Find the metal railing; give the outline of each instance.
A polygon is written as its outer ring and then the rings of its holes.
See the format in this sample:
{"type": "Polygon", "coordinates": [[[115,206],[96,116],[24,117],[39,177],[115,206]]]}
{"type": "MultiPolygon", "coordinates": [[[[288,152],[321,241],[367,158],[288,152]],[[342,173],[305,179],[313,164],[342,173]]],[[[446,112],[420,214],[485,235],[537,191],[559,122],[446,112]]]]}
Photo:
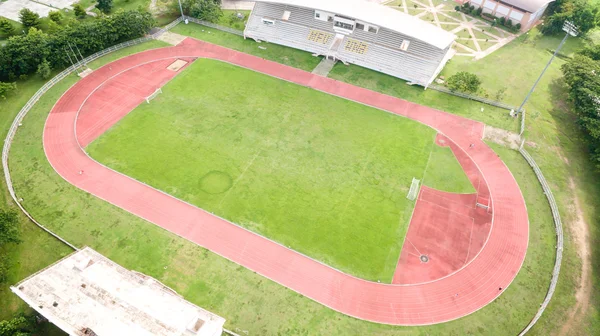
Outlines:
{"type": "Polygon", "coordinates": [[[16,133],[24,118],[31,109],[43,95],[57,83],[65,78],[72,73],[86,64],[115,51],[131,46],[146,42],[159,37],[164,32],[179,23],[183,19],[179,18],[152,35],[121,43],[110,47],[89,56],[64,70],[50,80],[39,89],[27,102],[22,108],[14,119],[5,139],[2,151],[2,164],[5,180],[10,196],[20,209],[32,222],[55,238],[76,251],[79,249],[38,222],[33,217],[22,205],[23,200],[17,197],[13,185],[10,173],[8,159],[11,146],[16,133]]]}
{"type": "Polygon", "coordinates": [[[454,91],[446,87],[438,85],[432,84],[427,87],[437,91],[442,92],[463,98],[473,100],[493,106],[509,110],[516,110],[516,107],[500,102],[490,99],[470,94],[454,91]]]}
{"type": "Polygon", "coordinates": [[[555,291],[557,284],[561,267],[563,247],[563,235],[562,224],[558,207],[550,187],[547,182],[540,168],[528,152],[522,147],[518,150],[533,169],[540,183],[549,203],[555,225],[557,239],[555,264],[549,288],[545,298],[533,319],[530,322],[519,335],[523,335],[531,329],[541,317],[544,311],[548,305],[555,291]]]}

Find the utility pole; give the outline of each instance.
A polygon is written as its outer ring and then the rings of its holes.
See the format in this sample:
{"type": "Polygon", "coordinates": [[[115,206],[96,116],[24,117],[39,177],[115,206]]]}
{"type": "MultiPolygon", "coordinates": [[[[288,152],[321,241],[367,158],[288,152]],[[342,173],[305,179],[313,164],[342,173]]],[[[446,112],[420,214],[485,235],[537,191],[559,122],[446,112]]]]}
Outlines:
{"type": "Polygon", "coordinates": [[[560,43],[538,78],[530,90],[522,103],[517,110],[517,114],[523,112],[523,108],[526,103],[535,89],[537,85],[557,54],[564,44],[569,36],[577,36],[578,32],[576,27],[570,21],[565,21],[562,29],[566,32],[565,36],[560,43]]]}
{"type": "Polygon", "coordinates": [[[185,19],[182,8],[181,1],[182,0],[178,0],[179,5],[182,19],[185,19]]]}

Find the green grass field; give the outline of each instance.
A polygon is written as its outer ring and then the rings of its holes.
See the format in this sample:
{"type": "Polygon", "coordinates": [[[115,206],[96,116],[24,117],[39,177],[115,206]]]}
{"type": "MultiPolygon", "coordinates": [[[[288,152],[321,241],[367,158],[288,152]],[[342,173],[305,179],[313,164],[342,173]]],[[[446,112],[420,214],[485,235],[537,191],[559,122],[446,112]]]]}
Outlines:
{"type": "MultiPolygon", "coordinates": [[[[44,122],[53,104],[78,78],[71,75],[44,95],[25,119],[13,144],[10,158],[11,170],[17,192],[25,200],[24,204],[37,219],[79,247],[87,244],[127,268],[141,271],[158,279],[177,291],[190,301],[226,317],[229,330],[248,331],[250,335],[310,335],[315,334],[338,335],[497,335],[499,330],[506,335],[516,335],[533,316],[546,291],[553,262],[555,241],[552,220],[546,200],[532,170],[517,152],[495,145],[493,147],[513,172],[523,191],[530,217],[530,244],[524,265],[515,280],[502,296],[478,312],[456,321],[439,325],[415,328],[395,327],[364,322],[337,313],[199,247],[193,245],[70,185],[56,174],[45,158],[41,139],[44,122]]],[[[564,275],[554,299],[537,327],[532,330],[531,335],[548,335],[556,333],[566,310],[573,305],[573,279],[577,265],[563,264],[564,275]]],[[[480,104],[458,100],[449,105],[446,100],[454,97],[441,94],[432,96],[430,90],[424,91],[389,80],[380,87],[385,93],[393,92],[401,97],[407,92],[414,99],[433,106],[448,106],[457,114],[471,113],[474,118],[499,122],[484,113],[475,113],[480,104]]],[[[61,257],[57,247],[40,250],[35,242],[22,248],[32,253],[14,253],[19,264],[45,265],[42,255],[54,255],[55,260],[61,257]]],[[[571,165],[578,167],[577,171],[588,176],[581,190],[585,204],[593,203],[587,190],[595,190],[593,175],[586,170],[581,155],[567,152],[571,165]]],[[[24,95],[19,101],[14,100],[3,106],[14,116],[28,96],[24,95]]],[[[595,334],[585,325],[578,325],[579,335],[595,334]]],[[[121,56],[139,49],[135,47],[119,52],[121,56]]],[[[96,60],[96,65],[107,63],[107,58],[96,60]]],[[[556,176],[565,170],[557,169],[551,172],[556,176]]],[[[6,315],[5,306],[0,305],[1,311],[6,315]]],[[[7,127],[12,118],[8,117],[5,123],[7,127]]],[[[573,252],[567,256],[572,260],[573,252]]]]}
{"type": "Polygon", "coordinates": [[[391,281],[414,204],[405,198],[413,177],[421,179],[426,167],[432,182],[447,179],[454,181],[454,185],[444,185],[462,190],[471,187],[454,156],[436,149],[436,165],[427,166],[435,134],[434,129],[410,120],[232,65],[209,59],[199,59],[163,88],[163,94],[148,104],[143,104],[87,148],[91,156],[117,170],[344,271],[371,280],[391,281]],[[446,169],[444,161],[459,169],[446,169]]]}

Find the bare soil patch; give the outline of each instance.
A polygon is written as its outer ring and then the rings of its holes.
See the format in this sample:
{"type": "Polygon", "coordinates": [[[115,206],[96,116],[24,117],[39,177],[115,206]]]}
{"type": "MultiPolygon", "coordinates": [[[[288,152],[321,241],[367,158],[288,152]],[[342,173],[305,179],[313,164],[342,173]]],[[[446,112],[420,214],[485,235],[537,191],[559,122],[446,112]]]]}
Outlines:
{"type": "Polygon", "coordinates": [[[575,218],[572,224],[569,228],[573,237],[574,244],[582,261],[582,271],[578,289],[575,294],[576,302],[575,306],[568,312],[568,317],[559,334],[566,335],[573,326],[576,325],[584,314],[580,313],[586,311],[589,304],[592,289],[592,285],[590,276],[591,264],[590,258],[591,254],[588,238],[589,233],[587,224],[584,219],[579,200],[576,194],[577,186],[571,177],[569,181],[569,186],[574,196],[574,203],[572,208],[575,218]]]}

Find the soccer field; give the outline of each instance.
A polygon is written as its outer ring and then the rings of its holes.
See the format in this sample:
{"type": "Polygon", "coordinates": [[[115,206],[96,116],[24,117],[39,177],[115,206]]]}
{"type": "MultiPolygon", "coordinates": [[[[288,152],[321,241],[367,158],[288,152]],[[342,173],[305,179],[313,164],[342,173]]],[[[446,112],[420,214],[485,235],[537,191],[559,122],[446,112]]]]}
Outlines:
{"type": "Polygon", "coordinates": [[[435,130],[414,121],[219,61],[198,59],[164,87],[161,94],[149,104],[143,103],[86,149],[93,158],[114,169],[343,271],[368,280],[391,281],[414,205],[406,197],[412,178],[424,179],[427,185],[457,192],[472,191],[467,179],[449,150],[433,150],[435,130]]]}

